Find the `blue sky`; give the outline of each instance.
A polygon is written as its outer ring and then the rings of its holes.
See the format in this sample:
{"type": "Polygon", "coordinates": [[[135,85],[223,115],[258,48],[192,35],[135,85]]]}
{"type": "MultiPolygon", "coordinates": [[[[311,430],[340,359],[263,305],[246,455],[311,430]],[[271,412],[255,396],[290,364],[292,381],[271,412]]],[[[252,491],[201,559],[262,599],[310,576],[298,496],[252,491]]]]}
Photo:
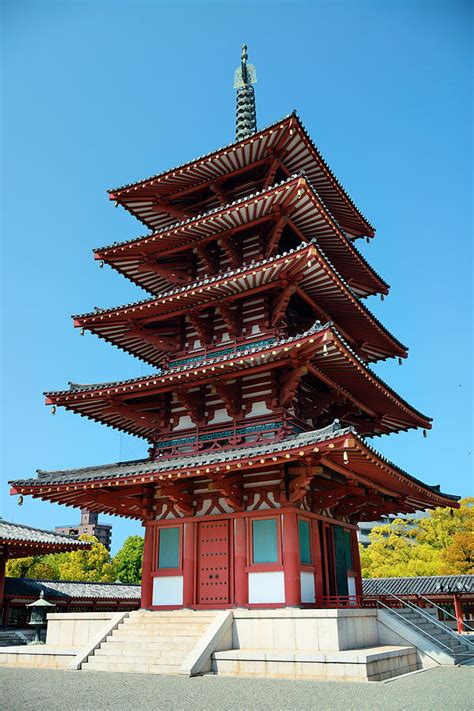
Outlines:
{"type": "MultiPolygon", "coordinates": [[[[367,305],[411,350],[402,368],[395,361],[375,366],[377,373],[435,421],[427,440],[418,431],[372,440],[377,449],[422,480],[461,495],[472,494],[472,250],[471,39],[472,15],[470,2],[294,2],[144,2],[103,1],[3,2],[2,331],[2,476],[4,480],[33,476],[36,469],[70,468],[146,456],[146,443],[61,410],[54,418],[43,404],[42,390],[66,388],[68,381],[93,382],[134,377],[152,369],[90,334],[81,339],[69,315],[143,298],[146,294],[107,267],[101,271],[92,257],[91,248],[140,235],[147,230],[122,209],[115,210],[107,198],[106,189],[154,174],[233,141],[234,120],[233,74],[243,41],[249,45],[249,60],[257,66],[257,115],[260,128],[296,109],[338,178],[377,229],[376,239],[358,247],[393,288],[383,303],[372,296],[367,305]]],[[[42,528],[77,521],[79,512],[26,498],[20,509],[4,482],[1,489],[1,515],[42,528]]],[[[115,550],[127,535],[142,531],[138,523],[112,518],[115,550]]]]}

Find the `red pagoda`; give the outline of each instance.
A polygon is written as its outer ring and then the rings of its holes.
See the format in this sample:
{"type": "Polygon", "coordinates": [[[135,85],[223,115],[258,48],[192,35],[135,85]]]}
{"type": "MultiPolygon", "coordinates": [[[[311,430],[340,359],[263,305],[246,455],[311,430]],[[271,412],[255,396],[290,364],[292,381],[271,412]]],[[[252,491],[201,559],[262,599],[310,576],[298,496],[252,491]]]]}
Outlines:
{"type": "Polygon", "coordinates": [[[109,192],[110,199],[130,212],[151,231],[147,235],[95,250],[95,257],[151,293],[147,300],[73,317],[75,327],[88,330],[151,365],[147,377],[90,385],[70,384],[69,389],[46,394],[46,404],[63,407],[149,442],[147,459],[63,471],[39,472],[37,478],[12,482],[12,491],[62,504],[142,520],[145,530],[141,607],[152,609],[323,605],[325,597],[361,594],[361,577],[356,533],[358,522],[438,506],[456,506],[457,499],[414,478],[373,450],[365,438],[416,428],[429,429],[431,420],[407,403],[372,371],[371,362],[407,356],[407,348],[378,321],[365,304],[366,296],[388,294],[388,286],[355,247],[357,239],[374,237],[374,231],[327,166],[295,113],[257,132],[254,89],[255,71],[244,50],[234,79],[237,92],[236,142],[179,167],[109,192]]]}

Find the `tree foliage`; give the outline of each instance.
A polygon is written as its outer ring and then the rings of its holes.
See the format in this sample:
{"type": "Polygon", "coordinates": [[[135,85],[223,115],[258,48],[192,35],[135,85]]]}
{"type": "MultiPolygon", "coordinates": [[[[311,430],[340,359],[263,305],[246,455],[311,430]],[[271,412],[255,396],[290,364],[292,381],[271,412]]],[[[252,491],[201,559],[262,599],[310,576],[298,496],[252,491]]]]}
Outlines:
{"type": "Polygon", "coordinates": [[[127,538],[119,552],[116,555],[113,561],[116,573],[117,579],[124,583],[141,583],[143,550],[144,548],[144,540],[141,536],[135,535],[127,538]]]}
{"type": "Polygon", "coordinates": [[[95,537],[84,534],[79,537],[82,540],[92,541],[92,546],[90,550],[76,550],[66,554],[67,556],[59,565],[60,580],[67,580],[99,582],[111,582],[115,581],[115,573],[113,564],[111,560],[109,552],[103,544],[99,543],[95,537]]]}
{"type": "Polygon", "coordinates": [[[370,543],[367,548],[361,548],[362,573],[364,577],[405,577],[428,575],[441,575],[467,573],[474,573],[474,497],[461,500],[459,509],[439,508],[433,509],[425,519],[394,519],[391,523],[374,528],[369,535],[370,543]]]}
{"type": "Polygon", "coordinates": [[[66,580],[101,582],[113,582],[115,578],[115,570],[108,551],[95,537],[84,534],[78,537],[79,539],[93,542],[90,550],[77,550],[69,552],[9,560],[6,569],[6,575],[10,577],[27,577],[35,579],[66,580]]]}

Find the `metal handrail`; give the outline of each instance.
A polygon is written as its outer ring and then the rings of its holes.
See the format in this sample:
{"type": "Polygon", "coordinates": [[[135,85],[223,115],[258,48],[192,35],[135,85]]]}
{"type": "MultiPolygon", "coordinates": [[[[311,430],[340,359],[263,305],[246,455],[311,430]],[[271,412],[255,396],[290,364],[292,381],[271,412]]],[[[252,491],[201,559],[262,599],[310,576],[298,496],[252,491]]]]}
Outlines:
{"type": "MultiPolygon", "coordinates": [[[[422,595],[417,593],[417,597],[423,600],[439,610],[444,614],[450,617],[457,622],[458,621],[455,615],[454,615],[445,609],[438,605],[428,598],[422,595]]],[[[474,632],[474,628],[469,625],[466,622],[462,621],[463,627],[469,630],[474,632]]]]}
{"type": "MultiPolygon", "coordinates": [[[[380,605],[388,610],[398,617],[402,619],[404,623],[408,623],[413,627],[419,632],[419,628],[416,624],[399,613],[394,609],[384,603],[380,600],[377,600],[377,606],[380,605]]],[[[427,632],[423,630],[422,634],[429,638],[436,643],[436,645],[443,647],[447,650],[452,654],[454,654],[453,649],[439,640],[439,639],[434,637],[427,632]]]]}
{"type": "Polygon", "coordinates": [[[425,612],[424,609],[417,606],[406,600],[400,598],[392,593],[385,591],[384,594],[395,599],[403,605],[416,612],[439,628],[444,632],[454,638],[458,644],[465,644],[474,648],[474,644],[466,639],[460,637],[458,633],[453,632],[449,627],[438,620],[429,613],[425,612]]]}

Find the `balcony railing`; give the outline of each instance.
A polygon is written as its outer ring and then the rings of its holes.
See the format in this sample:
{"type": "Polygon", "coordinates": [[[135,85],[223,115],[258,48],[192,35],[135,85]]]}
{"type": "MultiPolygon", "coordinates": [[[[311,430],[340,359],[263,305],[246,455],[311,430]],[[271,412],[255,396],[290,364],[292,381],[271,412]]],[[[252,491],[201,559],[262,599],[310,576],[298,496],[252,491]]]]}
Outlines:
{"type": "Polygon", "coordinates": [[[305,422],[295,417],[290,417],[284,412],[254,418],[245,421],[233,421],[200,427],[196,427],[163,435],[155,440],[151,457],[164,456],[181,456],[186,453],[198,452],[215,446],[222,448],[234,448],[243,447],[263,440],[267,442],[278,441],[294,434],[309,430],[310,426],[305,422]]]}

